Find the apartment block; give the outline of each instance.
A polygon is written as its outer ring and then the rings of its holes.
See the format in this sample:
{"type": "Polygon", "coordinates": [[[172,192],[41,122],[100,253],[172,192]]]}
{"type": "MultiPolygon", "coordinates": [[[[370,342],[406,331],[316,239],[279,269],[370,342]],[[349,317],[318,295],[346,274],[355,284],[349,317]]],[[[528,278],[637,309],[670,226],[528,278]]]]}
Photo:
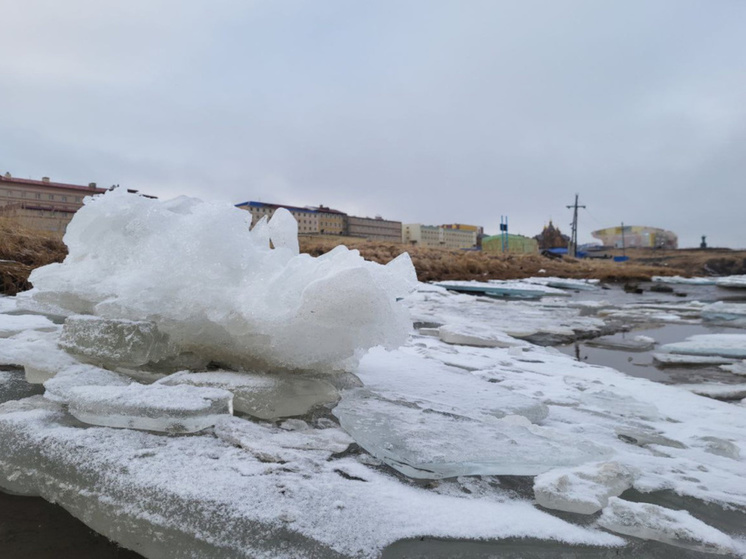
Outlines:
{"type": "Polygon", "coordinates": [[[37,180],[16,178],[6,173],[0,176],[0,216],[16,219],[20,224],[31,229],[46,231],[62,235],[75,213],[83,204],[83,199],[87,196],[101,194],[107,189],[98,188],[94,182],[86,186],[53,182],[47,177],[37,180]]]}

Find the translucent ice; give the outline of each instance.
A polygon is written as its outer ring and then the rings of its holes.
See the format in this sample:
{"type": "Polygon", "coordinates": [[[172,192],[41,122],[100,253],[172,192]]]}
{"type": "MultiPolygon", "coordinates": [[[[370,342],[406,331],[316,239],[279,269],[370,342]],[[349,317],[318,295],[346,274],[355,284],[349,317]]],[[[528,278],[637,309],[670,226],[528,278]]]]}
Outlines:
{"type": "Polygon", "coordinates": [[[616,462],[605,462],[585,465],[576,468],[552,470],[536,477],[534,483],[534,492],[537,503],[546,508],[581,514],[592,514],[604,508],[608,503],[609,497],[616,497],[631,487],[634,477],[632,469],[616,462]]]}
{"type": "Polygon", "coordinates": [[[70,252],[64,262],[39,268],[32,273],[33,290],[19,297],[20,305],[65,314],[88,314],[110,319],[154,322],[181,353],[192,353],[213,361],[245,368],[338,370],[353,367],[364,350],[377,345],[395,347],[404,342],[411,325],[407,311],[397,299],[407,294],[416,284],[415,270],[406,254],[385,266],[363,260],[357,252],[340,247],[318,258],[298,253],[292,240],[296,235],[296,221],[280,208],[267,225],[249,232],[249,214],[226,204],[215,204],[184,197],[162,202],[116,190],[88,200],[69,225],[64,239],[70,252]]]}
{"type": "Polygon", "coordinates": [[[435,479],[469,475],[535,475],[557,467],[575,465],[603,459],[614,453],[611,449],[602,447],[582,438],[533,425],[523,416],[507,416],[501,419],[487,418],[479,420],[432,410],[424,410],[412,404],[384,399],[364,389],[355,389],[344,392],[340,402],[333,411],[342,426],[356,442],[374,456],[410,478],[435,479]]]}
{"type": "Polygon", "coordinates": [[[693,517],[689,512],[681,510],[673,510],[656,505],[644,503],[635,503],[612,497],[598,521],[600,525],[616,533],[654,540],[680,547],[709,553],[728,554],[738,554],[736,543],[729,536],[693,517]]]}
{"type": "Polygon", "coordinates": [[[169,341],[168,336],[160,332],[156,324],[152,322],[100,318],[95,316],[76,315],[66,318],[59,342],[60,347],[84,360],[106,367],[136,367],[151,362],[159,361],[173,354],[174,350],[169,341]]]}
{"type": "Polygon", "coordinates": [[[547,408],[541,401],[518,394],[499,385],[478,378],[466,371],[413,354],[408,348],[389,352],[376,348],[362,359],[357,375],[369,390],[388,399],[414,404],[424,410],[433,411],[478,419],[482,416],[500,418],[509,415],[520,415],[537,424],[545,419],[548,412],[547,408]]]}
{"type": "Polygon", "coordinates": [[[186,385],[210,387],[223,389],[233,393],[233,406],[236,411],[248,414],[259,419],[269,420],[304,415],[316,406],[335,403],[340,396],[334,386],[322,379],[283,373],[267,374],[243,372],[237,373],[220,371],[195,373],[181,372],[162,379],[158,384],[169,385],[186,385]]]}

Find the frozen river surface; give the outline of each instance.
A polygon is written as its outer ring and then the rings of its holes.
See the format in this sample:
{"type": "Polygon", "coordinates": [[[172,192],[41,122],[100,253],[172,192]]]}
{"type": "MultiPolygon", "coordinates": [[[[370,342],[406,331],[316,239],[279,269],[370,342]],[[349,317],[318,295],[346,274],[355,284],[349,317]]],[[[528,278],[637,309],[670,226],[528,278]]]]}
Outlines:
{"type": "Polygon", "coordinates": [[[631,294],[585,282],[540,278],[516,282],[469,283],[467,291],[498,296],[458,294],[438,286],[417,283],[407,255],[381,267],[342,247],[318,258],[298,254],[295,220],[280,211],[248,232],[245,212],[188,198],[162,202],[114,192],[87,203],[69,226],[67,261],[34,271],[32,292],[0,300],[0,485],[9,494],[40,497],[57,504],[100,534],[148,558],[340,557],[667,557],[746,556],[746,391],[746,308],[735,289],[677,282],[672,292],[631,294]]]}

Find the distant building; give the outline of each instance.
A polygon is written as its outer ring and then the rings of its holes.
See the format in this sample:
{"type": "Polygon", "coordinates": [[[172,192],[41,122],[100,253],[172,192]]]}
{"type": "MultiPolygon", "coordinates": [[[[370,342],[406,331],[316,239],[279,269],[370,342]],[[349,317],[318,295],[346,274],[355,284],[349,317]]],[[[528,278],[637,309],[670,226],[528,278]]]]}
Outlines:
{"type": "Polygon", "coordinates": [[[252,217],[251,228],[263,217],[271,218],[275,211],[279,208],[285,208],[291,213],[298,223],[298,234],[318,234],[320,231],[320,215],[315,209],[298,207],[278,204],[272,204],[253,201],[240,203],[235,206],[238,208],[250,212],[252,217]]]}
{"type": "Polygon", "coordinates": [[[18,223],[28,228],[62,235],[73,216],[83,205],[83,199],[87,196],[100,194],[107,191],[93,183],[86,186],[53,182],[47,177],[37,180],[16,178],[7,173],[0,177],[0,216],[16,219],[18,223]]]}
{"type": "Polygon", "coordinates": [[[672,232],[658,228],[643,226],[618,226],[603,229],[592,232],[592,236],[598,239],[606,246],[620,248],[624,247],[629,248],[651,248],[676,249],[678,244],[677,235],[672,232]]]}
{"type": "Polygon", "coordinates": [[[361,237],[374,240],[384,240],[396,242],[401,242],[402,232],[402,222],[386,220],[380,217],[372,218],[351,216],[341,211],[332,209],[323,205],[316,207],[309,206],[304,208],[279,204],[272,204],[253,201],[249,201],[235,205],[240,209],[248,211],[252,214],[252,227],[263,217],[271,218],[277,208],[285,208],[293,215],[298,223],[298,234],[303,235],[312,235],[316,234],[327,235],[361,237]]]}
{"type": "Polygon", "coordinates": [[[475,226],[466,226],[470,229],[462,228],[456,228],[441,226],[431,226],[420,224],[403,224],[402,235],[402,242],[412,245],[427,247],[436,247],[454,249],[466,249],[475,248],[476,246],[479,227],[475,226]]]}
{"type": "Polygon", "coordinates": [[[507,234],[504,239],[503,235],[495,235],[486,237],[482,239],[482,250],[486,252],[502,252],[505,247],[505,252],[521,254],[531,254],[538,253],[539,249],[539,244],[536,239],[514,234],[507,234]]]}
{"type": "Polygon", "coordinates": [[[316,210],[319,215],[319,233],[327,235],[343,235],[347,234],[347,219],[348,217],[346,213],[321,205],[316,208],[316,210]]]}
{"type": "Polygon", "coordinates": [[[535,236],[534,238],[538,243],[539,249],[567,248],[570,242],[570,237],[561,233],[560,229],[553,225],[552,221],[550,220],[549,224],[545,226],[540,234],[535,236]]]}
{"type": "Polygon", "coordinates": [[[379,216],[374,218],[351,216],[347,216],[347,225],[348,223],[347,235],[354,237],[363,237],[368,239],[386,241],[400,243],[402,240],[402,223],[398,221],[385,220],[379,216]]]}

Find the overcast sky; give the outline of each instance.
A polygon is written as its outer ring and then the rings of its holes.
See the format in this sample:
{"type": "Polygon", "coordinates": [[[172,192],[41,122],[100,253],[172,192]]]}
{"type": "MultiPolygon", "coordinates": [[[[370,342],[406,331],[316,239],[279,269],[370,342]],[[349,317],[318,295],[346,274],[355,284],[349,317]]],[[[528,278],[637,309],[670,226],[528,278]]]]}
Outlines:
{"type": "Polygon", "coordinates": [[[658,226],[678,233],[681,246],[696,246],[705,234],[711,246],[746,247],[746,0],[437,1],[149,0],[0,0],[0,171],[22,177],[107,186],[116,183],[164,198],[183,194],[238,203],[249,199],[305,206],[323,204],[351,213],[427,224],[472,223],[496,234],[502,215],[508,215],[511,232],[534,236],[551,220],[568,234],[574,193],[580,194],[580,241],[591,241],[590,231],[619,224],[658,226]]]}

